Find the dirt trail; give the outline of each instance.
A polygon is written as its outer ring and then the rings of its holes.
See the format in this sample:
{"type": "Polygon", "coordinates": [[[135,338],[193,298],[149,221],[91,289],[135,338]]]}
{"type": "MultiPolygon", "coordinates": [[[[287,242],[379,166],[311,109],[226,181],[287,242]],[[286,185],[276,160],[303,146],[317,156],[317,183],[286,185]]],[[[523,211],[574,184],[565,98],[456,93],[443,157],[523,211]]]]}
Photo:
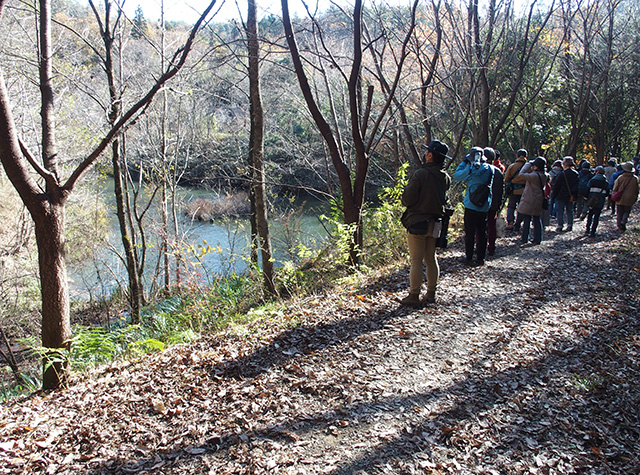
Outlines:
{"type": "Polygon", "coordinates": [[[396,299],[405,295],[408,278],[407,268],[352,292],[343,290],[299,303],[234,335],[210,337],[132,362],[120,362],[99,371],[67,391],[15,402],[0,408],[0,473],[125,473],[432,474],[449,473],[472,474],[640,474],[640,354],[638,226],[622,237],[613,230],[615,223],[605,215],[598,238],[581,237],[585,225],[578,223],[571,234],[547,233],[542,245],[521,249],[514,234],[501,239],[495,256],[484,267],[469,268],[462,263],[462,250],[456,245],[440,256],[442,273],[437,305],[417,309],[401,308],[396,299]]]}

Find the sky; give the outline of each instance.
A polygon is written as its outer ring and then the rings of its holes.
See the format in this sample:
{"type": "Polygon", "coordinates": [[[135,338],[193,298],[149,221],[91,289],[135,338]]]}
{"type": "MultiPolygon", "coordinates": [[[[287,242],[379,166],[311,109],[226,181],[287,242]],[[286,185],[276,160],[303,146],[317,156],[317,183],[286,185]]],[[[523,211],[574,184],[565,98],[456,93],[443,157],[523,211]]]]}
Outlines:
{"type": "MultiPolygon", "coordinates": [[[[206,7],[210,0],[164,0],[165,19],[175,21],[184,21],[191,24],[196,21],[200,14],[206,7]]],[[[247,0],[217,0],[214,10],[220,9],[213,21],[224,21],[234,18],[239,18],[239,10],[245,19],[247,12],[247,0]]],[[[161,0],[126,0],[124,10],[127,15],[132,19],[139,4],[147,20],[156,21],[160,19],[161,5],[161,0]]],[[[258,11],[258,17],[266,16],[271,13],[280,16],[281,12],[280,0],[256,0],[258,11]]],[[[302,8],[298,1],[290,0],[289,3],[292,14],[302,8]]],[[[311,4],[315,5],[315,1],[325,5],[329,3],[327,0],[311,0],[311,4]]]]}

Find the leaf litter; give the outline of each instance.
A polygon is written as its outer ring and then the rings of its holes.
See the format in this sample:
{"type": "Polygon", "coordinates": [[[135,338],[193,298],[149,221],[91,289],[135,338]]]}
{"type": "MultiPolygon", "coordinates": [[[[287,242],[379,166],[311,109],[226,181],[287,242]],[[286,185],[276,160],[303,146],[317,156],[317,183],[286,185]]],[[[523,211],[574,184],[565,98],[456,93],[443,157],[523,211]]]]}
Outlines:
{"type": "Polygon", "coordinates": [[[621,237],[611,230],[615,224],[604,217],[598,239],[580,238],[578,232],[550,235],[540,246],[521,249],[514,234],[500,239],[496,255],[482,267],[470,268],[461,264],[460,242],[440,255],[441,274],[437,305],[416,309],[400,307],[397,300],[406,294],[407,268],[372,280],[359,289],[339,289],[289,305],[288,310],[251,324],[243,335],[229,333],[206,336],[193,343],[129,361],[117,361],[77,380],[70,389],[9,402],[0,407],[0,473],[56,473],[367,474],[640,474],[640,326],[638,319],[640,303],[639,236],[637,227],[621,237]]]}

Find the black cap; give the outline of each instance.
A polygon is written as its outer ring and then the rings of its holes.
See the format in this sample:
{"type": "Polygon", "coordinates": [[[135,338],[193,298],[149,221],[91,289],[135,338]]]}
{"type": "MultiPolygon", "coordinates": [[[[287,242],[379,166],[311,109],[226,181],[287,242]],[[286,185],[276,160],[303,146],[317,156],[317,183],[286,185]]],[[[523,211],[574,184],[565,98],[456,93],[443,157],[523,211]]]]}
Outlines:
{"type": "Polygon", "coordinates": [[[538,157],[534,160],[533,165],[536,166],[539,170],[543,170],[544,171],[546,167],[546,159],[543,157],[538,157]]]}
{"type": "Polygon", "coordinates": [[[446,158],[447,156],[448,150],[448,146],[445,144],[437,140],[433,140],[427,147],[427,151],[428,150],[434,154],[441,155],[441,156],[446,158]]]}
{"type": "Polygon", "coordinates": [[[493,160],[495,160],[496,155],[494,149],[489,147],[485,147],[483,152],[485,157],[488,161],[493,162],[493,160]]]}

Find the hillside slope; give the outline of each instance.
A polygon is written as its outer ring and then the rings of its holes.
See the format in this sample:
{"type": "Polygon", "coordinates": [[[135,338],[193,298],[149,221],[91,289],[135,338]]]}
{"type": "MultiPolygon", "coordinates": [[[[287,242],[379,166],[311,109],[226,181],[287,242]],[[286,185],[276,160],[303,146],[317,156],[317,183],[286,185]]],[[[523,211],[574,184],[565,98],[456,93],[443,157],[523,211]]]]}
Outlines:
{"type": "Polygon", "coordinates": [[[0,473],[118,473],[441,474],[531,474],[640,473],[640,291],[639,226],[620,236],[610,216],[604,216],[599,238],[582,237],[584,224],[577,223],[572,234],[548,233],[542,245],[520,249],[516,235],[502,238],[495,256],[484,267],[470,268],[462,264],[462,250],[456,245],[440,256],[441,276],[437,305],[417,309],[402,308],[396,301],[406,293],[407,268],[357,289],[343,290],[291,304],[287,312],[267,316],[258,324],[136,360],[103,367],[66,391],[35,396],[0,407],[0,473]]]}

